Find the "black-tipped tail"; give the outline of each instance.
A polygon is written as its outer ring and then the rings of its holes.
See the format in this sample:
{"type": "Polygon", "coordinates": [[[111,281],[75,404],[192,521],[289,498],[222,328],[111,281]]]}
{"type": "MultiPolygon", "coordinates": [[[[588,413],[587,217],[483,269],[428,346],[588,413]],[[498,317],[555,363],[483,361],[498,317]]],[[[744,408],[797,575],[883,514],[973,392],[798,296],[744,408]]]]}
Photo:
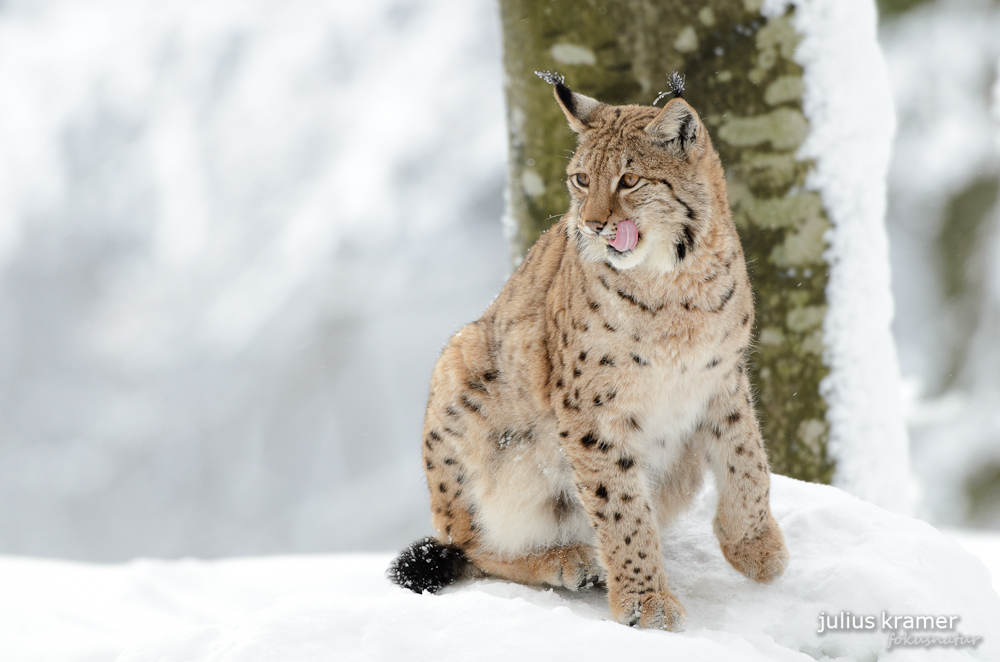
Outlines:
{"type": "Polygon", "coordinates": [[[409,544],[393,561],[386,572],[389,579],[400,586],[421,594],[425,590],[434,593],[467,575],[472,563],[458,546],[442,544],[432,537],[428,537],[409,544]]]}

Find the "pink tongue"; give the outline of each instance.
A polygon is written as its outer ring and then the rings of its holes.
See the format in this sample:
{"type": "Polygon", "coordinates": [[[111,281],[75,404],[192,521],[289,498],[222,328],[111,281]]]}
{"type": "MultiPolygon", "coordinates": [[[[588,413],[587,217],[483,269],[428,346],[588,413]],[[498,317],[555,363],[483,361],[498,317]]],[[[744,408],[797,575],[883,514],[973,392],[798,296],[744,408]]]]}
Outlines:
{"type": "Polygon", "coordinates": [[[609,244],[621,253],[632,249],[637,245],[638,234],[636,225],[630,220],[624,220],[618,223],[616,238],[609,244]]]}

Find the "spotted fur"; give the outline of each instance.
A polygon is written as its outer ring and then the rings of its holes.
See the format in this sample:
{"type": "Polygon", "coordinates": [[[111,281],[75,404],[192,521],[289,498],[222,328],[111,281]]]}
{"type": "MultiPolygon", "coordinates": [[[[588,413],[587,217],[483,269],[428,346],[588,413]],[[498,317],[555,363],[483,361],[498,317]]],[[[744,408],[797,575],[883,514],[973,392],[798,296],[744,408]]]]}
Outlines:
{"type": "Polygon", "coordinates": [[[566,215],[536,243],[484,316],[453,335],[434,369],[425,420],[423,454],[431,497],[432,519],[439,543],[461,550],[478,572],[521,582],[575,588],[602,581],[607,585],[611,612],[619,623],[680,630],[685,611],[669,590],[662,560],[661,535],[673,516],[687,508],[708,467],[714,474],[720,496],[714,527],[723,555],[740,573],[765,583],[782,574],[789,557],[769,504],[769,468],[744,367],[752,329],[753,303],[742,251],[728,205],[723,170],[699,115],[680,97],[663,108],[607,105],[571,91],[558,79],[556,98],[580,139],[567,169],[571,206],[566,215]],[[625,218],[636,223],[640,240],[633,250],[621,254],[608,244],[625,218]]]}

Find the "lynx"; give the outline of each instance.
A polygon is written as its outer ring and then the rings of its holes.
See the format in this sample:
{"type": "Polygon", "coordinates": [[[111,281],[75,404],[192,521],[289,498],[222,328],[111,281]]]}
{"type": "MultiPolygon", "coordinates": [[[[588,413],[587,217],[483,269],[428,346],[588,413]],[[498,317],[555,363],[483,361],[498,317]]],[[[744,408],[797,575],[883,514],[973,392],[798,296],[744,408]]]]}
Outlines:
{"type": "Polygon", "coordinates": [[[769,466],[755,413],[746,365],[754,315],[752,294],[741,245],[730,213],[723,169],[700,117],[679,93],[662,108],[608,105],[570,90],[558,74],[547,74],[556,98],[579,141],[567,170],[571,206],[561,220],[540,237],[484,315],[452,336],[433,370],[423,436],[423,454],[436,536],[410,545],[393,563],[388,574],[394,581],[415,591],[436,590],[463,577],[490,576],[523,583],[576,588],[606,584],[611,615],[620,623],[679,631],[686,612],[668,588],[661,547],[661,533],[699,490],[707,464],[719,489],[713,528],[723,555],[737,571],[761,583],[781,576],[790,557],[769,503],[769,466]]]}

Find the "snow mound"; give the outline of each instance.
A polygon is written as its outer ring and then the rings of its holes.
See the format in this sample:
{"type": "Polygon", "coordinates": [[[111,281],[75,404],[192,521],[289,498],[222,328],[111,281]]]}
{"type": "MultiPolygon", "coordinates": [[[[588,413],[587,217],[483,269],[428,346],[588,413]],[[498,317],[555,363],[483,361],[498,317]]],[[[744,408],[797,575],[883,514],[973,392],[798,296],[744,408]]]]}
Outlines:
{"type": "MultiPolygon", "coordinates": [[[[391,585],[383,574],[390,555],[303,557],[186,563],[168,591],[162,580],[151,586],[146,562],[145,582],[126,592],[131,642],[139,636],[136,623],[147,622],[147,640],[118,656],[119,662],[205,662],[434,659],[459,660],[561,659],[647,653],[671,659],[726,660],[844,660],[997,659],[1000,639],[1000,598],[991,587],[986,566],[945,535],[923,522],[882,510],[837,489],[774,476],[772,508],[785,533],[792,558],[786,574],[772,585],[759,585],[738,574],[724,561],[710,529],[716,496],[710,487],[698,497],[695,507],[669,531],[663,546],[672,589],[688,610],[687,631],[678,634],[631,629],[611,622],[602,590],[574,592],[528,587],[495,580],[479,580],[456,585],[437,595],[412,593],[391,585]],[[953,630],[917,633],[980,636],[977,647],[887,648],[889,633],[881,629],[881,614],[960,616],[953,630]],[[835,615],[876,616],[877,628],[871,632],[848,630],[817,633],[820,614],[835,615]],[[141,610],[156,609],[183,628],[167,637],[141,610]]],[[[91,599],[76,607],[97,625],[115,622],[110,614],[102,620],[91,599]]],[[[79,623],[62,604],[58,614],[76,628],[79,623]]],[[[17,622],[0,622],[0,641],[9,641],[3,628],[18,628],[17,622]]],[[[18,659],[42,659],[26,648],[15,651],[18,659]]],[[[45,642],[57,640],[58,628],[48,627],[45,642]]],[[[8,565],[25,561],[0,561],[0,581],[8,565]]]]}
{"type": "Polygon", "coordinates": [[[950,529],[943,529],[947,535],[955,540],[965,549],[982,560],[992,572],[992,587],[1000,594],[1000,533],[988,530],[964,529],[950,529]]]}

